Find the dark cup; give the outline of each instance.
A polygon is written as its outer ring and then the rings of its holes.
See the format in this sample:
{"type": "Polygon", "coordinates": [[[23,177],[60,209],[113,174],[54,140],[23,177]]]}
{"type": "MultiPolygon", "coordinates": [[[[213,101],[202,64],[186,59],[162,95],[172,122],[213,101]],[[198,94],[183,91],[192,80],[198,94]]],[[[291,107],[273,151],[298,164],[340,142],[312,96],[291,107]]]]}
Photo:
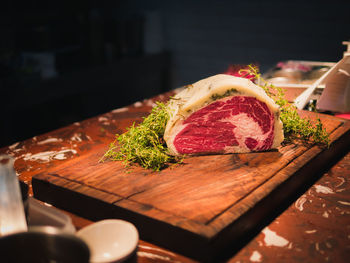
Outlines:
{"type": "Polygon", "coordinates": [[[0,240],[0,261],[4,263],[20,263],[24,262],[47,263],[51,262],[60,263],[89,263],[90,252],[85,242],[71,234],[64,233],[53,227],[37,227],[31,229],[27,232],[23,232],[1,237],[0,240]]]}

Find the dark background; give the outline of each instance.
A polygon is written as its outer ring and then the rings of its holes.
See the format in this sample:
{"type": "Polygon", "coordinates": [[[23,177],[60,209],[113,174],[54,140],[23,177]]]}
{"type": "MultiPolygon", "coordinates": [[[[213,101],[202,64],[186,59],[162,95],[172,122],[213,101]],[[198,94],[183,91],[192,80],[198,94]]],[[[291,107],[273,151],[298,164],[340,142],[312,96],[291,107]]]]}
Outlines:
{"type": "Polygon", "coordinates": [[[211,75],[223,72],[232,64],[258,63],[262,72],[272,67],[279,61],[290,59],[335,62],[341,58],[345,49],[341,42],[350,39],[350,1],[261,1],[257,0],[235,1],[223,0],[211,1],[207,0],[199,1],[121,0],[99,1],[77,0],[43,1],[6,0],[0,2],[0,122],[0,147],[118,108],[182,85],[188,84],[211,75]]]}

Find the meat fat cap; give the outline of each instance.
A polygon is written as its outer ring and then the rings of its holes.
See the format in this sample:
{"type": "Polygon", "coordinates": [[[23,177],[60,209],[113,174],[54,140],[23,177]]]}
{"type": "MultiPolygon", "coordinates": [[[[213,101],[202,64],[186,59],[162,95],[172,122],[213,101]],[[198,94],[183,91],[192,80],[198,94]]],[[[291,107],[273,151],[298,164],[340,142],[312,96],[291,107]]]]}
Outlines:
{"type": "Polygon", "coordinates": [[[171,101],[168,106],[170,117],[165,130],[164,138],[167,143],[169,150],[171,154],[177,155],[176,149],[172,146],[174,137],[177,132],[176,125],[185,119],[192,113],[213,101],[212,97],[216,95],[223,95],[226,91],[233,90],[237,91],[236,95],[241,96],[252,96],[265,103],[269,107],[270,111],[276,114],[275,129],[275,136],[272,149],[278,147],[284,139],[283,132],[283,125],[279,118],[279,107],[265,92],[262,88],[251,81],[247,79],[224,74],[219,74],[199,81],[187,87],[176,95],[171,101]]]}
{"type": "Polygon", "coordinates": [[[212,101],[211,97],[217,95],[221,95],[230,90],[236,90],[237,94],[254,97],[266,103],[272,112],[278,111],[279,108],[270,97],[268,97],[263,89],[249,80],[247,79],[223,74],[220,74],[201,80],[189,86],[175,96],[175,99],[170,103],[169,107],[174,115],[179,114],[186,118],[191,113],[204,106],[212,101]]]}

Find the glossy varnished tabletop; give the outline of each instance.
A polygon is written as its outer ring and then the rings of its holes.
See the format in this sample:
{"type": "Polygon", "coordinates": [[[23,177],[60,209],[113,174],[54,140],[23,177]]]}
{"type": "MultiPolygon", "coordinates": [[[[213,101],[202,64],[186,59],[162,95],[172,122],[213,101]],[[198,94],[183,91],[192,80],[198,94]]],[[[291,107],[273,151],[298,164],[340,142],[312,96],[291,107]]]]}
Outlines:
{"type": "MultiPolygon", "coordinates": [[[[349,262],[350,248],[350,152],[340,157],[338,163],[330,164],[331,168],[319,177],[311,184],[302,189],[297,199],[292,201],[279,211],[268,221],[264,222],[260,232],[246,240],[242,241],[242,248],[238,251],[232,251],[232,257],[227,261],[232,262],[349,262]]],[[[6,153],[15,157],[15,168],[21,180],[30,185],[32,176],[67,159],[83,153],[95,140],[103,140],[105,134],[109,134],[105,139],[106,146],[110,141],[110,135],[115,133],[114,126],[116,122],[124,120],[113,119],[113,113],[119,112],[134,112],[136,119],[146,114],[150,109],[154,101],[164,99],[161,95],[151,100],[147,100],[80,122],[62,128],[0,149],[0,153],[6,153]]],[[[188,258],[141,240],[138,247],[137,262],[196,262],[188,258]]],[[[88,220],[69,213],[77,229],[92,223],[88,220]]]]}

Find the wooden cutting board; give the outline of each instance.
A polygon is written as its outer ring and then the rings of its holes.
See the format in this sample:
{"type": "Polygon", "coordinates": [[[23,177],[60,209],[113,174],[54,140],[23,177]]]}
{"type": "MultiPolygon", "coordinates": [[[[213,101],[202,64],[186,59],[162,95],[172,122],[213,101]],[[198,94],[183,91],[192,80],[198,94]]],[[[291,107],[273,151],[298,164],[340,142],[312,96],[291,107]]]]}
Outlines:
{"type": "MultiPolygon", "coordinates": [[[[108,147],[105,143],[95,143],[79,156],[62,162],[34,176],[32,180],[34,197],[84,217],[94,220],[109,218],[122,218],[135,224],[139,231],[141,238],[169,249],[202,261],[224,258],[226,252],[231,254],[256,232],[277,215],[281,208],[296,198],[346,151],[350,149],[350,122],[345,120],[321,114],[322,121],[331,135],[332,144],[328,149],[317,146],[294,144],[284,145],[277,150],[257,153],[187,157],[181,165],[175,165],[158,172],[149,171],[137,166],[130,170],[126,169],[121,162],[108,161],[100,164],[99,160],[108,147]]],[[[117,130],[123,130],[129,121],[118,121],[117,130]]],[[[315,120],[316,114],[301,112],[315,120]]]]}

